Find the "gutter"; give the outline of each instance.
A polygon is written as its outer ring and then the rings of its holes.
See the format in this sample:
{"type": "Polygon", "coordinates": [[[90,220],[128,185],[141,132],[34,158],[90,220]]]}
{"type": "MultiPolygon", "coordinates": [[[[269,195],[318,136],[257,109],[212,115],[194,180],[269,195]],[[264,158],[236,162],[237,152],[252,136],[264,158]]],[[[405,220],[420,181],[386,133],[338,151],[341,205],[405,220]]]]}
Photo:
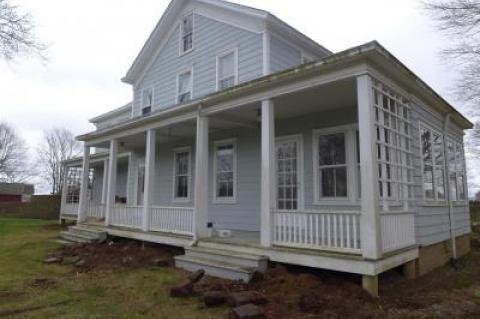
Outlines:
{"type": "Polygon", "coordinates": [[[445,188],[445,192],[448,204],[449,220],[450,239],[452,254],[452,259],[455,260],[457,259],[456,243],[455,230],[455,223],[454,218],[453,205],[451,197],[449,174],[448,155],[448,142],[447,140],[449,124],[450,124],[451,113],[447,113],[445,117],[443,134],[444,136],[443,140],[444,144],[444,171],[445,183],[444,181],[445,188]]]}

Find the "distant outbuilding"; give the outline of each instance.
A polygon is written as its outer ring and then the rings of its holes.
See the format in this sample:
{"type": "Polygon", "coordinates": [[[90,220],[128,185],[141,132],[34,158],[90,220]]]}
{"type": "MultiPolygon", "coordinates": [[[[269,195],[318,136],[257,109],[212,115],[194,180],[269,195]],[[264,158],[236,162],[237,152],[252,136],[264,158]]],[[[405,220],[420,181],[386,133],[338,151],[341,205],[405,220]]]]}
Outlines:
{"type": "Polygon", "coordinates": [[[34,193],[34,185],[30,184],[18,183],[0,183],[0,203],[5,202],[30,202],[31,198],[34,193]]]}

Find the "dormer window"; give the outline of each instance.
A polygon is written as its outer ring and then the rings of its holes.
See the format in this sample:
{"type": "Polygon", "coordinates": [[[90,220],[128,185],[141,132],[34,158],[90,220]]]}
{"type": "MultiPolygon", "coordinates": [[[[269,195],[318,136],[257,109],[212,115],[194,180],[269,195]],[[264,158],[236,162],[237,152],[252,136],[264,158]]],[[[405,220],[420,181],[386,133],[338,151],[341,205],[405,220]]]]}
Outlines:
{"type": "Polygon", "coordinates": [[[183,18],[181,26],[181,54],[191,51],[193,48],[193,34],[194,30],[193,19],[193,14],[189,14],[183,18]]]}
{"type": "Polygon", "coordinates": [[[153,102],[153,90],[152,88],[148,88],[143,90],[142,101],[142,114],[145,115],[151,113],[153,102]]]}
{"type": "Polygon", "coordinates": [[[188,71],[182,73],[178,75],[178,77],[177,82],[178,80],[177,89],[177,103],[185,103],[191,100],[192,98],[192,70],[188,70],[188,71]]]}
{"type": "Polygon", "coordinates": [[[217,57],[217,90],[221,90],[226,89],[233,86],[237,84],[237,51],[233,50],[225,53],[217,57]]]}

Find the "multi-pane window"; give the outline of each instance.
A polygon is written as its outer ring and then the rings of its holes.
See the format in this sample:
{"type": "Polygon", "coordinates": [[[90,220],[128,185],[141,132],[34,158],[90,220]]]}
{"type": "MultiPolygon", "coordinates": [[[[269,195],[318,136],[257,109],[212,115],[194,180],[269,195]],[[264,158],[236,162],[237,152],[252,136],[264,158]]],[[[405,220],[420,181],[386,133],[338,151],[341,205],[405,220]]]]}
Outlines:
{"type": "Polygon", "coordinates": [[[190,70],[183,73],[181,73],[178,77],[178,83],[177,102],[180,103],[185,103],[191,100],[192,98],[192,71],[190,70]]]}
{"type": "Polygon", "coordinates": [[[139,205],[143,205],[144,200],[145,180],[145,165],[146,164],[142,163],[138,165],[138,170],[137,189],[137,204],[139,205]]]}
{"type": "Polygon", "coordinates": [[[184,150],[179,150],[174,153],[174,198],[177,200],[188,200],[190,197],[189,193],[190,175],[190,151],[186,149],[182,149],[184,150]]]}
{"type": "Polygon", "coordinates": [[[444,142],[443,139],[443,135],[427,126],[421,125],[420,131],[421,137],[421,149],[423,169],[423,180],[424,198],[427,200],[445,200],[445,173],[444,169],[445,165],[445,161],[443,147],[444,142]]]}
{"type": "Polygon", "coordinates": [[[347,198],[347,166],[346,155],[345,132],[318,136],[318,163],[319,197],[330,198],[347,198]]]}
{"type": "Polygon", "coordinates": [[[298,209],[299,177],[300,172],[299,169],[298,157],[300,152],[299,147],[300,142],[296,139],[289,139],[282,141],[278,141],[276,147],[277,169],[277,196],[278,204],[277,202],[278,209],[285,210],[294,210],[298,209]]]}
{"type": "Polygon", "coordinates": [[[193,43],[194,25],[194,21],[193,14],[192,14],[185,16],[183,20],[182,19],[181,36],[181,53],[184,53],[189,51],[193,49],[193,43]]]}
{"type": "Polygon", "coordinates": [[[151,88],[146,88],[148,89],[144,89],[142,95],[142,113],[143,115],[148,114],[151,112],[153,101],[153,89],[151,88]]]}
{"type": "Polygon", "coordinates": [[[231,87],[235,85],[237,81],[236,76],[237,71],[236,68],[236,51],[232,51],[228,53],[223,55],[222,55],[217,58],[217,86],[218,90],[222,90],[231,87]]]}
{"type": "Polygon", "coordinates": [[[235,184],[236,174],[235,143],[231,142],[227,142],[225,143],[217,143],[215,149],[215,174],[214,178],[215,184],[215,200],[220,201],[235,201],[235,184]]]}
{"type": "Polygon", "coordinates": [[[70,204],[75,203],[79,203],[80,191],[81,186],[82,168],[76,167],[69,167],[71,168],[67,168],[67,182],[66,203],[70,204]]]}
{"type": "Polygon", "coordinates": [[[465,181],[465,164],[463,147],[461,143],[457,143],[449,139],[447,147],[448,171],[448,175],[450,192],[450,196],[451,200],[466,200],[465,181]]]}
{"type": "Polygon", "coordinates": [[[379,196],[383,201],[392,200],[402,200],[406,203],[413,198],[413,190],[414,184],[413,179],[412,144],[410,115],[411,111],[409,101],[404,97],[380,82],[373,80],[373,88],[377,152],[379,196]]]}

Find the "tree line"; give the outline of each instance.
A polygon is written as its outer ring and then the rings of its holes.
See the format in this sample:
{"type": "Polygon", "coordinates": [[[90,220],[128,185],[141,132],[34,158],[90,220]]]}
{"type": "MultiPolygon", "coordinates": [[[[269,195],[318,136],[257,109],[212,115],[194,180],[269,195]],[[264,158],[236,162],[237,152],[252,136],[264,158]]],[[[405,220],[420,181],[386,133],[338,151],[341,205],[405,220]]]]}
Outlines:
{"type": "Polygon", "coordinates": [[[62,162],[81,155],[81,143],[76,140],[73,133],[64,128],[55,128],[44,131],[42,141],[32,153],[34,153],[33,161],[29,159],[29,149],[25,141],[14,127],[8,123],[4,122],[0,122],[0,182],[14,183],[29,182],[35,180],[50,187],[50,194],[61,194],[65,172],[62,162]]]}

